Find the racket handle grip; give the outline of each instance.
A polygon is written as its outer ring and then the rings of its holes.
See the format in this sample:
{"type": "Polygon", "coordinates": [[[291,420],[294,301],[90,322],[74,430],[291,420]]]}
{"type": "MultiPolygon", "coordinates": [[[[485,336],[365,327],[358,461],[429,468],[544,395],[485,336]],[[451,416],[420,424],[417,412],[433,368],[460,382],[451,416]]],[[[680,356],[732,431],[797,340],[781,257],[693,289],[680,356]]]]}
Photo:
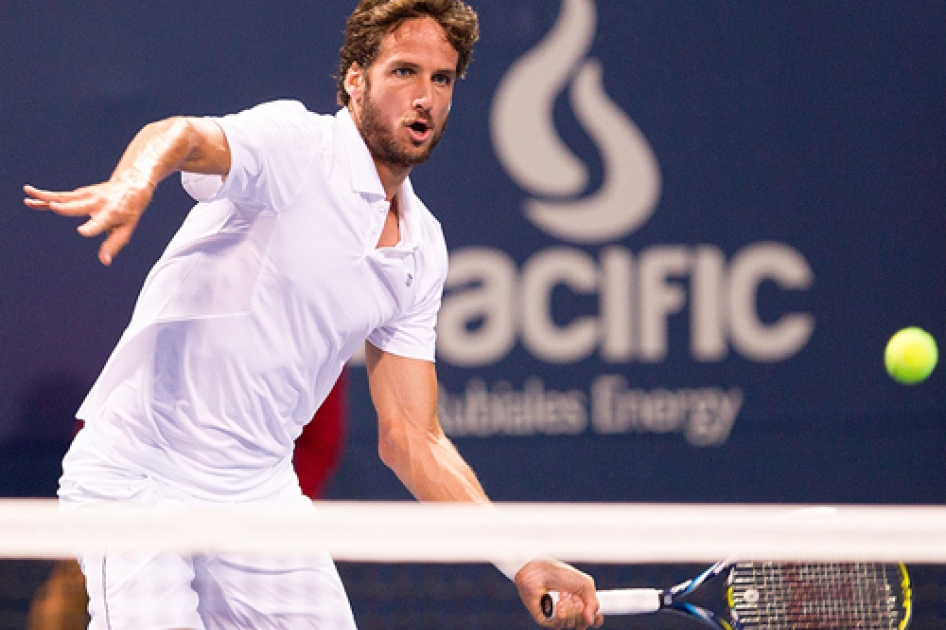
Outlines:
{"type": "MultiPolygon", "coordinates": [[[[599,612],[604,615],[631,615],[651,613],[658,611],[661,607],[661,593],[658,589],[640,588],[634,589],[619,589],[598,591],[599,612]]],[[[542,597],[541,604],[544,616],[548,619],[552,619],[559,596],[558,592],[549,592],[542,597]]]]}

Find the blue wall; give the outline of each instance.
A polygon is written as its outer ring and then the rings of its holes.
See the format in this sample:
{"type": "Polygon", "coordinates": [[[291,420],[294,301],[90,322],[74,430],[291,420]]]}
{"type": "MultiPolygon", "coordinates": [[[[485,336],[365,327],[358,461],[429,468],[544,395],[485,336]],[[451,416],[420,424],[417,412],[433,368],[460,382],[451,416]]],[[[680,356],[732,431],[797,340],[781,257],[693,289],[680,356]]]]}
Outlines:
{"type": "MultiPolygon", "coordinates": [[[[883,344],[901,326],[919,325],[946,341],[946,43],[946,5],[931,1],[839,3],[660,3],[629,0],[478,0],[483,32],[467,80],[459,84],[449,130],[432,161],[414,171],[415,187],[443,222],[454,264],[443,308],[439,362],[443,422],[493,497],[512,500],[941,502],[946,494],[946,399],[942,368],[919,387],[897,386],[882,369],[883,344]]],[[[129,247],[109,270],[97,264],[96,244],[75,235],[75,221],[32,212],[20,205],[22,183],[61,189],[105,179],[135,130],[150,120],[176,114],[223,114],[272,98],[297,98],[316,111],[335,111],[333,72],[349,3],[65,3],[0,2],[0,444],[4,489],[21,494],[53,492],[60,453],[73,429],[70,416],[121,334],[142,280],[189,208],[188,199],[172,181],[162,186],[129,247]]],[[[352,367],[349,451],[330,494],[350,499],[406,496],[375,456],[374,422],[361,368],[352,367]]]]}

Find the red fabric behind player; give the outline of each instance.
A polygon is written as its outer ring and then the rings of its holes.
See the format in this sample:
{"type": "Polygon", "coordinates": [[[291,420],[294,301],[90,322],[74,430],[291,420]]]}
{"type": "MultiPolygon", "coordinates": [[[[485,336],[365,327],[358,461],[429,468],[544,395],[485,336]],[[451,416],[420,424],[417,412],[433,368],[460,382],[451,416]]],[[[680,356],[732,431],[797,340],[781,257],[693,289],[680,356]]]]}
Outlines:
{"type": "Polygon", "coordinates": [[[343,372],[332,390],[309,424],[305,426],[302,433],[296,441],[293,463],[303,492],[312,499],[320,498],[330,478],[339,463],[344,446],[347,413],[346,394],[346,373],[343,372]]]}

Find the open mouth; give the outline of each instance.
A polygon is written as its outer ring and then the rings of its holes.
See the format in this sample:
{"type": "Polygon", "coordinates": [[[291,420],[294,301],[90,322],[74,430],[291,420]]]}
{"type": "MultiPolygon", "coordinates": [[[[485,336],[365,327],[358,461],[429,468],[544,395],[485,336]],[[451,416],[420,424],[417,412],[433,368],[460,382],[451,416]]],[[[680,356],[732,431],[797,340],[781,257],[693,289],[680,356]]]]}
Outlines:
{"type": "Polygon", "coordinates": [[[408,125],[412,138],[418,142],[422,142],[428,138],[431,132],[431,126],[422,120],[416,120],[408,125]]]}

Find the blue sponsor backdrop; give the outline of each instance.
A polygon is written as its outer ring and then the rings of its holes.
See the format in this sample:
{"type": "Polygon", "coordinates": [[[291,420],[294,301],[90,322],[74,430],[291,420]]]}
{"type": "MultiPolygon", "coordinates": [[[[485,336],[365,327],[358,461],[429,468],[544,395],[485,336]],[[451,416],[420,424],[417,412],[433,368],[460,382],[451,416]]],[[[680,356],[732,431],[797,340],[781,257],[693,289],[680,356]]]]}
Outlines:
{"type": "MultiPolygon", "coordinates": [[[[931,1],[840,3],[663,3],[622,0],[479,0],[483,34],[466,81],[459,84],[449,130],[431,162],[415,170],[415,187],[443,222],[453,264],[440,321],[441,420],[494,498],[513,500],[941,502],[946,494],[946,399],[942,368],[919,387],[897,386],[882,369],[885,340],[900,327],[918,324],[946,342],[946,5],[931,1]]],[[[109,270],[97,264],[95,244],[75,235],[75,221],[30,212],[20,204],[22,183],[68,188],[105,179],[135,130],[150,120],[176,114],[222,114],[275,98],[297,98],[316,111],[334,112],[334,73],[343,22],[353,3],[32,3],[0,2],[0,416],[4,485],[8,493],[51,493],[62,450],[73,429],[70,415],[122,332],[142,280],[188,210],[188,199],[173,182],[161,187],[132,244],[109,270]]],[[[377,460],[373,417],[361,368],[353,366],[348,450],[330,495],[347,498],[399,498],[407,495],[377,460]]]]}

